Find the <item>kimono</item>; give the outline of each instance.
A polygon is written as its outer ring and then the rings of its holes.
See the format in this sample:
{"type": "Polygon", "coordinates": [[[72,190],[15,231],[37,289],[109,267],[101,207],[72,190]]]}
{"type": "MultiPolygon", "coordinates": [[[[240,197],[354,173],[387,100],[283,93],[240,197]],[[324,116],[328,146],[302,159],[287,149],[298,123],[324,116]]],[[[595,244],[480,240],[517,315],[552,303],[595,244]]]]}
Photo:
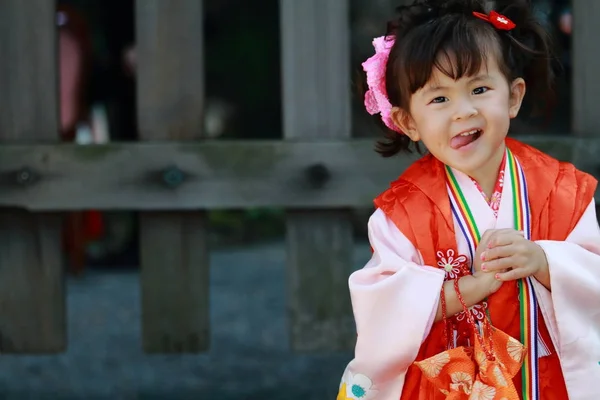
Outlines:
{"type": "MultiPolygon", "coordinates": [[[[495,206],[484,198],[476,183],[466,175],[445,166],[429,155],[416,162],[375,201],[377,208],[369,221],[369,239],[374,253],[367,265],[350,276],[349,286],[357,331],[355,355],[343,374],[337,399],[418,400],[445,399],[444,395],[423,377],[414,363],[444,351],[442,322],[434,322],[444,281],[456,277],[459,258],[472,260],[474,251],[453,200],[450,186],[455,186],[469,205],[474,225],[482,233],[490,229],[515,228],[516,194],[520,193],[525,203],[522,214],[528,218],[530,236],[545,252],[550,270],[551,292],[531,277],[531,296],[536,299],[536,329],[534,339],[539,347],[534,382],[536,395],[527,398],[589,400],[598,398],[599,391],[595,383],[600,382],[600,233],[593,198],[597,183],[594,178],[515,140],[507,139],[507,148],[515,162],[503,163],[499,178],[501,198],[495,206]],[[517,176],[514,166],[517,162],[523,183],[502,178],[517,176]]],[[[522,332],[519,316],[520,293],[516,281],[504,283],[499,291],[488,297],[487,303],[471,307],[470,311],[477,317],[483,317],[487,308],[493,325],[520,341],[522,332]]],[[[464,342],[473,339],[459,329],[453,335],[464,342]]],[[[520,387],[523,379],[520,373],[515,377],[515,386],[520,387]]],[[[493,396],[470,397],[493,400],[493,396]]]]}

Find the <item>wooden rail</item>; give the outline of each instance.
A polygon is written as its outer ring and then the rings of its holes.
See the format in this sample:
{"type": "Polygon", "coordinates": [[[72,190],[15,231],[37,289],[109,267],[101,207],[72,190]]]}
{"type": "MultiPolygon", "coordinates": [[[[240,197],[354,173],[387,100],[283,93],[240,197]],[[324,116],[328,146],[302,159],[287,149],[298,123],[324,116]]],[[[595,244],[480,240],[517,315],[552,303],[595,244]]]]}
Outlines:
{"type": "MultiPolygon", "coordinates": [[[[384,160],[373,151],[374,140],[349,140],[224,141],[115,143],[106,145],[81,146],[70,144],[46,145],[0,145],[0,206],[24,208],[31,211],[62,211],[78,209],[166,210],[227,209],[259,207],[272,207],[313,209],[369,207],[373,199],[417,157],[406,155],[384,160]]],[[[594,158],[594,154],[600,154],[600,140],[592,137],[536,136],[518,138],[562,160],[573,162],[596,176],[600,175],[600,157],[594,158]]]]}

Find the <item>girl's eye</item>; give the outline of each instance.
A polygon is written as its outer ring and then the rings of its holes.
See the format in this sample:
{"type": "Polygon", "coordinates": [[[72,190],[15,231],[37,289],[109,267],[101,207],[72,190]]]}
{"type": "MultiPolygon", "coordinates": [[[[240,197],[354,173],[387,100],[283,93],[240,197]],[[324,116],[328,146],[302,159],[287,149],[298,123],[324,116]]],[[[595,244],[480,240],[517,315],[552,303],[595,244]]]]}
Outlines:
{"type": "Polygon", "coordinates": [[[473,90],[473,94],[477,95],[482,94],[488,91],[490,89],[487,87],[479,87],[473,90]]]}
{"type": "Polygon", "coordinates": [[[433,103],[442,103],[448,100],[447,99],[446,97],[437,97],[435,98],[430,102],[433,103]]]}

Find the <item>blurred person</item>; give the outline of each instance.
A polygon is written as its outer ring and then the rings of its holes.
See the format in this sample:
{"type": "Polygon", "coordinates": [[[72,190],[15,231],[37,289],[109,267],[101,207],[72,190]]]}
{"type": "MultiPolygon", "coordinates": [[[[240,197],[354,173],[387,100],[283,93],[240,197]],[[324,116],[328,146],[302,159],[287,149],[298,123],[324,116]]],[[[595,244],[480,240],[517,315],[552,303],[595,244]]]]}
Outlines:
{"type": "MultiPolygon", "coordinates": [[[[56,19],[58,30],[60,85],[60,135],[63,140],[72,142],[77,141],[81,127],[91,123],[91,114],[86,90],[88,83],[91,66],[91,40],[88,26],[84,18],[74,8],[62,4],[57,7],[56,19]]],[[[63,242],[71,273],[79,274],[83,271],[86,261],[86,248],[89,243],[100,238],[104,232],[102,213],[93,210],[89,211],[67,213],[63,232],[63,242]]]]}

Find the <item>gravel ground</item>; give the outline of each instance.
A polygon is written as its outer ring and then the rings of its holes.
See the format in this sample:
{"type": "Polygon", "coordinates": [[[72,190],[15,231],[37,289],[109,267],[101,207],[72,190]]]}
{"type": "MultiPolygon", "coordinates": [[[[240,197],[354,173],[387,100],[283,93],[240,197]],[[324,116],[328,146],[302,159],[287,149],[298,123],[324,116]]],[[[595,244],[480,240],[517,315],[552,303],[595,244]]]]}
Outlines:
{"type": "MultiPolygon", "coordinates": [[[[0,399],[120,399],[303,400],[334,399],[342,369],[351,357],[351,353],[302,356],[293,354],[289,349],[286,327],[284,295],[285,275],[283,242],[256,247],[214,252],[211,267],[211,296],[212,346],[209,352],[201,355],[169,356],[146,355],[141,351],[140,338],[139,277],[137,271],[91,271],[82,278],[70,279],[68,285],[69,331],[69,348],[65,354],[54,356],[0,356],[0,399]]],[[[370,253],[366,244],[358,244],[355,249],[356,269],[363,265],[370,253]]]]}

